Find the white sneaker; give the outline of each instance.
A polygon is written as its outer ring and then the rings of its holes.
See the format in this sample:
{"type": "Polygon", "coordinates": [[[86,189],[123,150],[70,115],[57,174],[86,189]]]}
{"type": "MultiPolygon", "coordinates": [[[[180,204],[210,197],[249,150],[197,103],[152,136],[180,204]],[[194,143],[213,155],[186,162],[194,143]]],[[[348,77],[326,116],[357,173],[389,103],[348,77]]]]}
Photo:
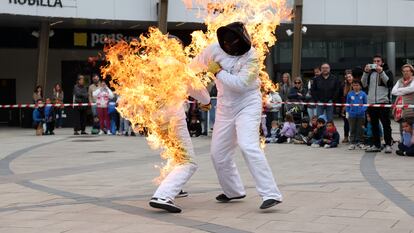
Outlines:
{"type": "Polygon", "coordinates": [[[355,150],[356,148],[357,147],[353,144],[351,144],[350,146],[349,144],[348,150],[355,150]]]}
{"type": "Polygon", "coordinates": [[[149,204],[151,207],[165,210],[171,213],[179,213],[181,212],[181,208],[180,208],[173,203],[172,201],[160,198],[152,198],[149,203],[149,204]]]}
{"type": "Polygon", "coordinates": [[[98,134],[101,135],[105,134],[103,130],[100,130],[98,134]]]}
{"type": "Polygon", "coordinates": [[[385,147],[385,148],[384,152],[387,153],[392,153],[392,147],[388,145],[385,147]]]}
{"type": "Polygon", "coordinates": [[[109,130],[107,133],[108,136],[112,135],[112,134],[109,130]]]}
{"type": "Polygon", "coordinates": [[[313,148],[320,148],[320,145],[315,143],[310,146],[313,148]]]}
{"type": "Polygon", "coordinates": [[[290,139],[289,137],[287,140],[287,143],[291,143],[292,141],[291,137],[290,139]]]}
{"type": "Polygon", "coordinates": [[[332,147],[328,144],[325,144],[324,147],[326,149],[330,148],[332,147]]]}

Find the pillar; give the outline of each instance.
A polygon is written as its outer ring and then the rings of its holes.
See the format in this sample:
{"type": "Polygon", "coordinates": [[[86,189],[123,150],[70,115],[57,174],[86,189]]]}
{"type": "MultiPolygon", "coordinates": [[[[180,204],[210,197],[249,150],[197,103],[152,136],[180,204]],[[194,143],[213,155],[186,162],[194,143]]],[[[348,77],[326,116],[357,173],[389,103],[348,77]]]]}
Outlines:
{"type": "Polygon", "coordinates": [[[302,39],[302,20],[303,4],[303,0],[295,0],[294,11],[294,27],[293,42],[292,69],[292,78],[294,78],[301,75],[301,61],[302,39]]]}
{"type": "Polygon", "coordinates": [[[46,90],[47,70],[48,64],[49,38],[50,28],[49,22],[45,21],[42,21],[40,25],[39,35],[38,42],[38,59],[37,80],[37,85],[41,85],[43,88],[43,90],[46,90]]]}

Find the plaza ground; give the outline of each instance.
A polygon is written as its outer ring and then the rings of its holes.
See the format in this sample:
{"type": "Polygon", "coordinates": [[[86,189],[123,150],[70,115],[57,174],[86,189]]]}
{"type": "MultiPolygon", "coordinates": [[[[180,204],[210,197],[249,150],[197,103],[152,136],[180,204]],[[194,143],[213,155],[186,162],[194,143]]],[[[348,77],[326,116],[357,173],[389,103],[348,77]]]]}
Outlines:
{"type": "MultiPolygon", "coordinates": [[[[345,144],[336,149],[318,149],[293,144],[269,145],[264,149],[284,197],[284,203],[266,211],[258,210],[261,200],[255,189],[253,181],[240,152],[237,152],[237,163],[247,191],[247,198],[227,204],[217,203],[214,198],[221,192],[209,155],[210,137],[193,138],[199,169],[185,188],[190,194],[187,198],[176,199],[176,203],[183,208],[182,214],[169,214],[150,208],[147,203],[156,187],[151,180],[159,174],[155,166],[161,162],[156,151],[150,150],[144,137],[102,136],[73,136],[71,129],[58,129],[55,136],[34,137],[34,130],[6,128],[0,128],[0,233],[6,233],[117,232],[121,233],[154,232],[314,232],[344,233],[393,232],[409,233],[414,232],[414,157],[400,157],[394,154],[375,153],[367,154],[360,150],[348,151],[345,144]]],[[[398,139],[398,132],[392,136],[398,139]]],[[[394,133],[398,126],[393,125],[394,133]]]]}

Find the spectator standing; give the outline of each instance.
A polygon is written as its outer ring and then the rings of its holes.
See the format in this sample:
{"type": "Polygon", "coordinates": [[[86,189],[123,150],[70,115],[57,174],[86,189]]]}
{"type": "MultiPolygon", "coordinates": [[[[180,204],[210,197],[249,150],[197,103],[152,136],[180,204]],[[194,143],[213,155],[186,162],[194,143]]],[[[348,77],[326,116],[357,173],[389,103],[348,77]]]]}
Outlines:
{"type": "Polygon", "coordinates": [[[268,134],[264,136],[268,137],[272,127],[271,125],[273,121],[275,121],[279,120],[280,112],[280,110],[282,106],[281,101],[282,103],[282,99],[278,92],[274,92],[270,91],[267,96],[265,107],[266,121],[266,127],[268,134]]]}
{"type": "MultiPolygon", "coordinates": [[[[390,89],[393,85],[393,74],[384,63],[383,59],[381,55],[375,55],[373,58],[373,64],[367,64],[364,69],[364,73],[361,80],[364,88],[368,88],[368,104],[390,104],[390,89]]],[[[373,137],[373,146],[367,148],[366,152],[381,152],[381,146],[380,129],[379,122],[381,121],[384,131],[385,149],[384,153],[392,153],[391,143],[392,145],[392,136],[390,116],[390,109],[386,108],[368,107],[368,113],[371,118],[373,137]]]]}
{"type": "MultiPolygon", "coordinates": [[[[303,85],[303,81],[300,77],[296,77],[294,80],[294,86],[290,88],[288,96],[288,101],[291,102],[302,102],[305,100],[307,91],[306,90],[303,85]]],[[[289,113],[294,117],[295,124],[296,123],[301,123],[302,115],[302,114],[304,110],[304,105],[300,104],[294,105],[296,104],[289,104],[287,108],[289,113]]]]}
{"type": "MultiPolygon", "coordinates": [[[[342,103],[346,103],[346,101],[348,94],[352,91],[353,79],[352,70],[346,70],[345,73],[345,77],[343,91],[343,99],[342,103]]],[[[342,109],[341,116],[343,120],[344,124],[344,138],[342,142],[343,143],[348,143],[349,141],[349,136],[350,128],[348,119],[346,116],[346,107],[343,107],[342,109]]]]}
{"type": "MultiPolygon", "coordinates": [[[[321,103],[334,103],[338,101],[339,93],[341,86],[339,80],[335,76],[331,74],[330,70],[330,66],[327,62],[321,65],[321,75],[316,78],[312,86],[312,96],[315,101],[321,103]]],[[[326,115],[328,121],[333,121],[333,116],[334,106],[317,106],[317,113],[318,117],[322,115],[326,115]]]]}
{"type": "MultiPolygon", "coordinates": [[[[87,107],[83,106],[76,106],[73,111],[74,115],[74,135],[79,135],[79,131],[81,131],[81,134],[86,135],[87,133],[85,132],[86,124],[87,111],[87,107]]],[[[74,104],[77,104],[88,103],[88,91],[84,83],[84,77],[83,75],[79,75],[77,79],[77,83],[74,87],[73,94],[73,100],[74,104]]]]}
{"type": "Polygon", "coordinates": [[[97,104],[97,98],[93,96],[93,94],[96,90],[100,88],[100,79],[99,75],[95,74],[93,74],[92,77],[92,83],[88,88],[88,97],[89,103],[92,103],[91,109],[92,111],[93,117],[98,116],[96,102],[97,104]]]}
{"type": "MultiPolygon", "coordinates": [[[[414,104],[414,84],[413,79],[414,81],[413,73],[414,75],[414,69],[412,65],[407,64],[402,67],[402,72],[403,76],[395,85],[392,90],[392,95],[398,96],[397,97],[396,103],[405,104],[414,104]]],[[[395,121],[400,121],[403,117],[403,119],[413,121],[414,119],[414,109],[410,108],[405,108],[403,109],[396,109],[395,112],[400,111],[400,114],[396,114],[394,111],[395,121]]],[[[402,128],[400,125],[400,130],[402,134],[402,128]]]]}
{"type": "MultiPolygon", "coordinates": [[[[291,79],[291,77],[289,73],[283,73],[282,76],[282,80],[279,84],[279,91],[280,97],[281,97],[283,102],[286,102],[288,97],[289,91],[292,86],[291,79]]],[[[284,103],[282,106],[281,116],[280,116],[283,120],[286,114],[286,106],[284,103]]]]}
{"type": "Polygon", "coordinates": [[[100,87],[93,92],[93,97],[96,98],[96,103],[98,116],[100,123],[100,133],[98,134],[103,134],[107,133],[109,136],[111,133],[110,120],[108,110],[108,104],[109,100],[113,98],[114,96],[112,92],[106,84],[105,82],[101,82],[101,83],[100,87]]]}
{"type": "MultiPolygon", "coordinates": [[[[321,72],[320,67],[315,67],[314,70],[314,77],[309,80],[307,86],[307,91],[306,98],[307,102],[314,102],[314,100],[312,96],[312,87],[313,83],[316,78],[317,77],[321,75],[321,72]]],[[[309,119],[311,119],[315,116],[318,117],[317,114],[317,109],[315,105],[307,105],[307,111],[309,119]]]]}
{"type": "MultiPolygon", "coordinates": [[[[53,103],[56,104],[63,104],[64,96],[64,93],[60,84],[58,83],[54,85],[53,92],[53,103]]],[[[64,108],[64,106],[63,105],[61,106],[57,106],[55,107],[56,121],[56,128],[62,128],[63,122],[62,116],[64,108]]]]}
{"type": "Polygon", "coordinates": [[[34,90],[32,97],[32,99],[33,103],[37,103],[38,100],[42,100],[42,103],[44,98],[43,93],[43,89],[41,85],[37,85],[35,89],[34,90]]]}
{"type": "MultiPolygon", "coordinates": [[[[350,133],[351,133],[349,150],[353,150],[357,148],[357,146],[363,148],[363,130],[365,119],[365,114],[367,107],[365,106],[346,106],[346,114],[348,118],[350,126],[350,133]]],[[[353,80],[352,85],[353,91],[349,92],[346,99],[346,104],[367,104],[367,95],[362,90],[362,84],[357,80],[353,80]]]]}

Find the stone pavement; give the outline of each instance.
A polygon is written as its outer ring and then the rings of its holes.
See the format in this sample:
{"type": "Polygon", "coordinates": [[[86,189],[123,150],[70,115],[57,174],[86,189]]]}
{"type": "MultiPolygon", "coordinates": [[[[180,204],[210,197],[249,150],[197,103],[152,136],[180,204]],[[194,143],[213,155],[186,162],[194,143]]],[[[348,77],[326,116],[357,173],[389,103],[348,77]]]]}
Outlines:
{"type": "Polygon", "coordinates": [[[155,188],[151,180],[159,174],[154,165],[161,163],[157,152],[149,149],[143,137],[99,136],[71,136],[71,129],[58,129],[55,136],[34,137],[34,130],[0,128],[0,233],[8,233],[115,232],[119,233],[156,232],[316,232],[343,233],[396,232],[407,233],[414,232],[414,157],[398,157],[394,154],[366,154],[362,151],[348,151],[345,144],[336,149],[316,149],[305,146],[288,144],[267,146],[265,150],[284,197],[284,203],[267,211],[258,210],[261,201],[255,190],[253,181],[239,151],[237,161],[248,194],[246,199],[226,204],[217,203],[213,198],[221,192],[209,156],[210,137],[193,138],[200,168],[186,187],[191,196],[175,201],[184,209],[182,214],[169,214],[155,210],[148,206],[148,202],[155,188]]]}

